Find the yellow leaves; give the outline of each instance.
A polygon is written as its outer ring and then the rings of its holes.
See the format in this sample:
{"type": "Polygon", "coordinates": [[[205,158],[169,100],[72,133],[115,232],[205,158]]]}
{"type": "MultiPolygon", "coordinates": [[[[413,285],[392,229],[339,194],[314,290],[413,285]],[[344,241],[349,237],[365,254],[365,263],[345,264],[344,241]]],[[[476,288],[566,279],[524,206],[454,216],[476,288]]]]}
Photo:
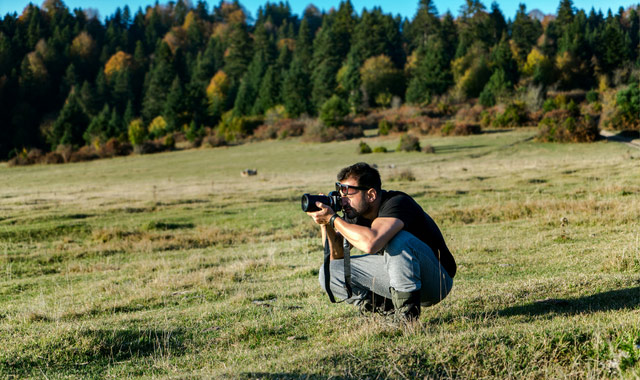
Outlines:
{"type": "Polygon", "coordinates": [[[41,55],[36,52],[29,52],[27,56],[29,67],[34,77],[39,79],[43,79],[47,77],[48,73],[47,69],[44,63],[41,55]]]}
{"type": "Polygon", "coordinates": [[[360,69],[360,72],[363,83],[371,83],[377,81],[378,78],[397,73],[397,70],[394,66],[391,60],[388,56],[384,55],[380,55],[378,56],[372,57],[366,60],[360,69]]]}
{"type": "Polygon", "coordinates": [[[132,66],[132,56],[122,51],[118,51],[109,59],[105,65],[104,72],[108,80],[113,74],[114,74],[132,66]]]}
{"type": "Polygon", "coordinates": [[[545,65],[549,63],[549,58],[544,55],[537,47],[534,47],[528,55],[525,63],[523,69],[523,73],[530,76],[534,74],[536,67],[541,65],[545,65]]]}
{"type": "Polygon", "coordinates": [[[198,19],[194,11],[189,11],[185,18],[185,20],[182,26],[183,30],[187,30],[193,25],[197,25],[198,21],[198,19]]]}
{"type": "Polygon", "coordinates": [[[277,43],[277,47],[279,50],[284,46],[285,46],[291,51],[295,50],[295,40],[291,38],[281,38],[277,43]]]}
{"type": "Polygon", "coordinates": [[[151,123],[149,124],[148,131],[151,135],[156,136],[160,136],[164,135],[167,128],[167,123],[163,117],[161,116],[157,116],[157,117],[153,119],[151,123]]]}
{"type": "Polygon", "coordinates": [[[224,72],[220,70],[213,76],[206,90],[206,94],[210,101],[216,100],[223,100],[226,96],[229,89],[229,81],[228,77],[224,72]]]}
{"type": "Polygon", "coordinates": [[[74,38],[71,45],[70,51],[73,56],[79,57],[85,59],[89,58],[93,52],[95,48],[95,42],[91,36],[85,31],[82,31],[79,35],[74,38]]]}

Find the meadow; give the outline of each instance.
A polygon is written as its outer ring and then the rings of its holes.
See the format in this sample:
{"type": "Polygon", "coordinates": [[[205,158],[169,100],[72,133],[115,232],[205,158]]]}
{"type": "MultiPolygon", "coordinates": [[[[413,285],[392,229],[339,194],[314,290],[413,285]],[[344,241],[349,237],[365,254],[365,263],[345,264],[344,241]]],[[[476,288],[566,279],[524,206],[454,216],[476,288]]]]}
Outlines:
{"type": "MultiPolygon", "coordinates": [[[[529,379],[538,378],[640,378],[640,151],[619,143],[561,144],[535,142],[533,129],[490,131],[469,137],[423,137],[420,143],[434,146],[435,154],[398,152],[358,155],[358,140],[320,144],[304,143],[296,139],[251,143],[240,146],[132,156],[74,164],[0,168],[0,378],[73,378],[388,379],[439,378],[529,379]],[[439,225],[459,265],[452,293],[440,304],[423,310],[419,323],[403,327],[391,327],[379,316],[361,316],[356,307],[330,303],[316,280],[322,257],[318,228],[300,209],[300,194],[331,191],[337,170],[360,160],[378,165],[386,189],[402,190],[414,196],[439,225]],[[244,168],[258,169],[258,176],[241,177],[244,168]]],[[[398,136],[364,138],[371,147],[396,148],[398,136]]]]}

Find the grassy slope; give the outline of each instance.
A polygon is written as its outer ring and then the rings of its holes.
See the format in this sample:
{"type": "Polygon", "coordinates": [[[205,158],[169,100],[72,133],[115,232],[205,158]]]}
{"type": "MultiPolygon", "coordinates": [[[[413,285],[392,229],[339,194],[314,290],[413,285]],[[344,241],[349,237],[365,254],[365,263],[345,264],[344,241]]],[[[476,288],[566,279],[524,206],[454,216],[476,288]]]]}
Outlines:
{"type": "MultiPolygon", "coordinates": [[[[294,140],[263,142],[230,148],[197,150],[66,165],[0,169],[0,377],[138,377],[167,376],[271,378],[328,377],[414,378],[420,376],[506,378],[640,376],[640,323],[639,152],[619,144],[601,142],[583,145],[538,144],[529,140],[531,129],[463,137],[422,139],[436,148],[436,154],[408,153],[356,155],[357,141],[305,145],[294,140]],[[385,189],[401,189],[415,196],[441,227],[460,266],[452,294],[440,304],[424,311],[420,325],[402,329],[389,328],[380,319],[360,317],[354,307],[330,304],[316,282],[321,255],[317,229],[298,207],[302,192],[327,192],[340,168],[361,159],[379,165],[385,189]],[[417,181],[390,182],[397,172],[410,167],[417,181]],[[257,177],[240,177],[241,169],[258,168],[257,177]]],[[[382,145],[394,150],[398,138],[367,138],[372,147],[382,145]]]]}

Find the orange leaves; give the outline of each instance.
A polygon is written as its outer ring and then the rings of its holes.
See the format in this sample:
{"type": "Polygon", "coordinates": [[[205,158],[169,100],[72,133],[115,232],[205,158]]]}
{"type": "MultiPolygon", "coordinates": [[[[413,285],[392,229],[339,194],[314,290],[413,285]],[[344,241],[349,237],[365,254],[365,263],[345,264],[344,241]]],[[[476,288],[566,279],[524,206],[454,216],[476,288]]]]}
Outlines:
{"type": "Polygon", "coordinates": [[[132,56],[122,51],[118,51],[109,59],[105,65],[104,72],[108,80],[113,74],[114,74],[132,66],[132,56]]]}

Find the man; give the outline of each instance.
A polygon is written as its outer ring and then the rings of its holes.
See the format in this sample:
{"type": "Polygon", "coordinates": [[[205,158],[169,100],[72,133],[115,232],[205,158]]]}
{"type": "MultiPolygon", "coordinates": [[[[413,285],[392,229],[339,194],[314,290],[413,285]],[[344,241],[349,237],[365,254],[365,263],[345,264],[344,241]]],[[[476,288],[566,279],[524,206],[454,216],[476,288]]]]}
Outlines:
{"type": "MultiPolygon", "coordinates": [[[[357,163],[341,170],[337,177],[336,189],[340,192],[345,218],[341,218],[329,207],[317,201],[320,211],[307,212],[321,228],[323,245],[328,240],[331,255],[330,270],[330,291],[346,300],[343,258],[343,236],[353,246],[368,254],[351,258],[351,278],[352,296],[345,301],[355,304],[368,311],[388,312],[393,309],[395,317],[404,320],[416,320],[420,314],[420,307],[433,305],[445,298],[451,289],[456,270],[456,264],[436,224],[411,197],[403,192],[382,190],[379,171],[365,163],[357,163]]],[[[320,269],[320,282],[326,291],[324,272],[320,269]]]]}

